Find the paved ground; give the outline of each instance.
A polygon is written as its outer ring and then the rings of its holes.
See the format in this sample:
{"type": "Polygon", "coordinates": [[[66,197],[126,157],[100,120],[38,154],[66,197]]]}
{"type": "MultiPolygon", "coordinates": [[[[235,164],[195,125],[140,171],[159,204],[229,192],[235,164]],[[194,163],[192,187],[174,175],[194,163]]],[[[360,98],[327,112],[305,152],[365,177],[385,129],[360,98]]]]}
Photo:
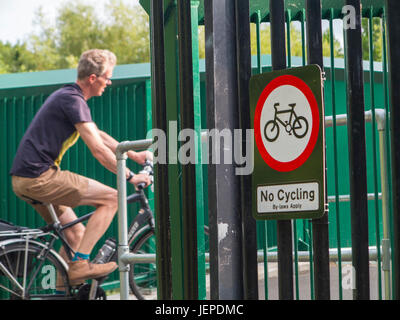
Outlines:
{"type": "MultiPolygon", "coordinates": [[[[311,296],[309,263],[299,263],[299,275],[298,279],[299,295],[299,300],[310,300],[311,296]]],[[[268,279],[267,283],[268,287],[268,300],[278,300],[278,274],[277,263],[268,263],[268,279]]],[[[342,285],[343,283],[342,296],[342,300],[352,300],[351,277],[351,267],[349,263],[342,263],[342,285]]],[[[338,267],[335,262],[330,264],[331,292],[331,300],[339,300],[339,276],[338,267]]],[[[375,263],[370,263],[370,296],[371,300],[378,300],[378,278],[377,267],[375,263]]],[[[259,284],[259,296],[260,300],[265,300],[265,292],[264,269],[262,264],[259,264],[258,272],[259,284]]],[[[109,300],[119,300],[120,296],[119,293],[107,296],[109,300]]],[[[149,299],[156,299],[156,293],[154,292],[149,297],[149,299]]],[[[384,298],[384,287],[382,284],[382,297],[384,298]]],[[[135,300],[136,298],[132,294],[129,300],[135,300]]],[[[207,280],[207,291],[209,294],[209,284],[207,280]]],[[[296,290],[294,289],[295,299],[296,297],[296,290]]],[[[383,284],[383,272],[382,274],[382,282],[383,284]]]]}

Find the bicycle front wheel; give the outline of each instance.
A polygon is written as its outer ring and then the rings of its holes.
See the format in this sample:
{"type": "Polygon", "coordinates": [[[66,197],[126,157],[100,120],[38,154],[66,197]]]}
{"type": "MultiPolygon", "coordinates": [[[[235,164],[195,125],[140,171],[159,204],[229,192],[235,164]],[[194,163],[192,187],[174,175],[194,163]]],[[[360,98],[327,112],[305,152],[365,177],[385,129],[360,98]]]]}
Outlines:
{"type": "Polygon", "coordinates": [[[307,134],[308,130],[308,123],[305,117],[301,116],[298,116],[293,123],[293,132],[296,137],[300,139],[301,138],[302,138],[307,134]]]}
{"type": "Polygon", "coordinates": [[[10,243],[2,246],[0,243],[0,299],[46,300],[51,299],[64,299],[69,295],[69,291],[67,271],[57,256],[50,251],[45,250],[45,248],[36,244],[23,241],[22,242],[10,243]],[[57,290],[66,292],[62,294],[56,294],[57,290]]]}

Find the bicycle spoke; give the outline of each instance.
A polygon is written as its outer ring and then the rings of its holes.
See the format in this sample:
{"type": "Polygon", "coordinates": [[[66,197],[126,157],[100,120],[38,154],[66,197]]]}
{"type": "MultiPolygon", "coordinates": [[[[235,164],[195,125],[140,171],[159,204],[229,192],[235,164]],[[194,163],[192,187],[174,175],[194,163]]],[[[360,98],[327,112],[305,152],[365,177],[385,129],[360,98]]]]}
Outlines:
{"type": "MultiPolygon", "coordinates": [[[[3,264],[3,263],[0,262],[0,269],[9,280],[13,282],[13,284],[17,286],[22,292],[24,291],[22,286],[20,285],[16,279],[3,264]]],[[[1,285],[0,286],[10,292],[12,292],[8,289],[7,289],[1,285]]]]}

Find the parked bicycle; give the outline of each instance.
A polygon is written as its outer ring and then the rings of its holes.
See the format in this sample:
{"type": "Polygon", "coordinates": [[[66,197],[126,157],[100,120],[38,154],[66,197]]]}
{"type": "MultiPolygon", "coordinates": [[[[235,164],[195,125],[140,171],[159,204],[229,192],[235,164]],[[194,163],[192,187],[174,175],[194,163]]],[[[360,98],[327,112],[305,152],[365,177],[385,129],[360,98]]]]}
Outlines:
{"type": "Polygon", "coordinates": [[[308,130],[308,123],[305,117],[301,116],[297,116],[294,110],[296,103],[289,104],[289,109],[278,110],[279,103],[274,103],[274,119],[267,122],[264,128],[264,135],[266,139],[270,142],[274,141],[279,137],[280,131],[279,124],[281,124],[289,135],[293,133],[296,138],[303,138],[307,134],[308,130]],[[289,114],[289,119],[284,122],[281,118],[281,114],[289,114]]]}

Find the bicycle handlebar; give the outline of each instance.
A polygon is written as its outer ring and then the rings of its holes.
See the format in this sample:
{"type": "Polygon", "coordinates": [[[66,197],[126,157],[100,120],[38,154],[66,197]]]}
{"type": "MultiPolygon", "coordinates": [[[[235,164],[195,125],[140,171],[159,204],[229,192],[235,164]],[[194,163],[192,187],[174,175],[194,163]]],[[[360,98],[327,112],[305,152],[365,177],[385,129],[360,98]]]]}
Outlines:
{"type": "MultiPolygon", "coordinates": [[[[146,160],[143,166],[143,169],[138,173],[142,174],[146,174],[149,175],[152,184],[153,182],[153,165],[152,161],[148,160],[146,160]]],[[[138,189],[141,190],[145,188],[145,183],[139,183],[137,186],[138,189]]]]}

